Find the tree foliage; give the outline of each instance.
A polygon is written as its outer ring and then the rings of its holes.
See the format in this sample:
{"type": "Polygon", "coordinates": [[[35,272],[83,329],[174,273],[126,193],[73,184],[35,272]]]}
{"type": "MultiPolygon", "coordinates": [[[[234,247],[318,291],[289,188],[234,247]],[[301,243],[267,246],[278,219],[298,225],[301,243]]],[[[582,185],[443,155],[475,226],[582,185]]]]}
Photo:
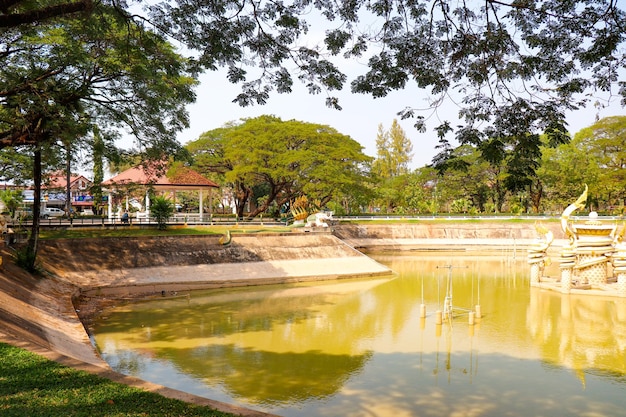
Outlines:
{"type": "Polygon", "coordinates": [[[569,162],[579,171],[579,175],[585,175],[585,183],[588,179],[590,184],[597,184],[596,192],[600,193],[600,200],[613,205],[626,205],[626,116],[614,116],[601,119],[589,127],[583,129],[576,134],[572,142],[572,147],[577,150],[580,157],[569,162]]]}
{"type": "Polygon", "coordinates": [[[238,216],[242,217],[245,205],[252,196],[254,187],[265,187],[266,193],[257,209],[248,214],[254,216],[267,210],[273,202],[279,207],[304,194],[311,200],[319,200],[322,207],[339,193],[349,190],[353,192],[358,188],[365,188],[370,158],[363,154],[361,145],[346,135],[341,134],[331,127],[293,120],[284,121],[274,116],[261,116],[256,118],[243,120],[241,124],[232,124],[203,134],[198,140],[188,144],[187,148],[194,158],[196,168],[201,172],[222,173],[225,181],[236,191],[238,216]]]}
{"type": "Polygon", "coordinates": [[[389,130],[385,131],[382,124],[379,125],[376,141],[377,156],[372,165],[372,169],[374,173],[382,178],[390,178],[409,173],[409,164],[412,159],[412,143],[396,119],[394,119],[389,130]]]}
{"type": "Polygon", "coordinates": [[[170,200],[165,197],[161,196],[156,196],[152,201],[150,208],[151,216],[155,218],[159,230],[165,230],[167,227],[167,220],[171,217],[175,210],[175,206],[170,200]]]}
{"type": "MultiPolygon", "coordinates": [[[[125,12],[111,6],[97,5],[90,13],[79,18],[59,18],[35,25],[19,25],[12,29],[0,32],[3,48],[0,56],[3,64],[0,68],[0,149],[11,147],[29,147],[32,153],[34,190],[33,223],[28,247],[31,252],[28,259],[35,259],[39,220],[39,204],[41,196],[42,166],[62,153],[61,149],[80,145],[94,126],[99,126],[102,137],[110,144],[124,132],[128,132],[136,138],[146,157],[159,157],[164,154],[174,154],[181,145],[175,141],[175,133],[188,125],[186,105],[195,99],[193,88],[196,83],[189,65],[162,36],[133,21],[125,12]]],[[[47,4],[19,3],[27,10],[47,4]]]]}
{"type": "Polygon", "coordinates": [[[9,189],[5,190],[0,190],[0,199],[9,213],[10,218],[15,218],[16,212],[23,201],[23,194],[21,190],[18,189],[14,190],[9,189]]]}
{"type": "MultiPolygon", "coordinates": [[[[292,91],[294,80],[300,79],[312,93],[327,92],[327,105],[340,108],[339,100],[331,94],[349,84],[353,92],[382,97],[413,84],[424,91],[431,109],[445,102],[458,104],[461,125],[453,127],[455,120],[444,120],[435,128],[442,140],[441,151],[436,160],[443,170],[447,166],[449,140],[454,139],[460,144],[477,146],[480,151],[498,150],[480,146],[495,140],[512,155],[509,188],[528,187],[532,182],[542,135],[546,135],[550,146],[568,142],[565,112],[587,105],[590,100],[619,96],[626,104],[626,86],[624,82],[626,14],[616,0],[561,0],[504,2],[496,0],[455,2],[418,0],[333,2],[325,0],[283,3],[226,1],[220,3],[180,0],[165,5],[158,4],[150,8],[152,19],[163,29],[198,51],[198,62],[208,68],[228,67],[228,80],[243,87],[235,101],[244,106],[267,101],[271,92],[286,93],[292,91]],[[368,59],[365,71],[349,80],[342,68],[346,59],[368,59]],[[326,31],[323,39],[312,39],[309,30],[314,25],[326,31]]],[[[427,115],[418,109],[424,106],[416,104],[400,110],[401,118],[415,117],[417,129],[426,129],[427,115]]]]}

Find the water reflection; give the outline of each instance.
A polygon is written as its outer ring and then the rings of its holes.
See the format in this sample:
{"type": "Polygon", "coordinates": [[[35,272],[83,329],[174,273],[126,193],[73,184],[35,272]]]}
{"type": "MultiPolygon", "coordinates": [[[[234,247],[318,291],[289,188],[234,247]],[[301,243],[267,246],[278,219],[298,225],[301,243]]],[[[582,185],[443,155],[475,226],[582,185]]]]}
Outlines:
{"type": "Polygon", "coordinates": [[[214,291],[193,293],[189,299],[161,300],[122,306],[105,312],[93,329],[97,345],[114,369],[188,392],[288,416],[461,416],[618,415],[623,412],[623,396],[626,392],[626,300],[570,296],[530,288],[525,257],[506,253],[494,257],[444,253],[371,255],[397,272],[396,278],[214,291]],[[433,313],[442,308],[446,294],[451,297],[459,312],[452,321],[436,326],[433,313]],[[479,304],[484,317],[471,327],[463,312],[479,304]],[[427,305],[428,317],[420,320],[419,311],[421,303],[427,305]],[[452,294],[447,294],[447,280],[452,279],[452,294]]]}

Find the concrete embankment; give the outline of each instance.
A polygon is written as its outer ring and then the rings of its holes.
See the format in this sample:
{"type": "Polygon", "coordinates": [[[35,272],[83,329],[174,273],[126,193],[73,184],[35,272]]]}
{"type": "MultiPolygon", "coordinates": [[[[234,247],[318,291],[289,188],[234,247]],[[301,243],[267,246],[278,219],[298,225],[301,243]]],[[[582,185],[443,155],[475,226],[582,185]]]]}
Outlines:
{"type": "MultiPolygon", "coordinates": [[[[359,249],[398,250],[487,250],[491,248],[501,249],[506,248],[523,250],[536,241],[539,235],[534,225],[527,222],[516,223],[512,222],[465,222],[433,223],[424,221],[419,223],[395,224],[343,224],[335,227],[335,235],[352,246],[359,249]]],[[[551,231],[555,239],[553,246],[558,247],[563,245],[565,236],[558,222],[546,222],[541,225],[551,231]]]]}
{"type": "Polygon", "coordinates": [[[172,290],[269,284],[303,281],[387,275],[392,274],[388,268],[376,262],[329,233],[288,233],[263,235],[243,234],[233,235],[228,245],[219,244],[220,236],[210,236],[111,238],[43,241],[40,248],[40,255],[45,269],[77,286],[84,293],[103,295],[113,293],[118,294],[146,293],[172,290]]]}

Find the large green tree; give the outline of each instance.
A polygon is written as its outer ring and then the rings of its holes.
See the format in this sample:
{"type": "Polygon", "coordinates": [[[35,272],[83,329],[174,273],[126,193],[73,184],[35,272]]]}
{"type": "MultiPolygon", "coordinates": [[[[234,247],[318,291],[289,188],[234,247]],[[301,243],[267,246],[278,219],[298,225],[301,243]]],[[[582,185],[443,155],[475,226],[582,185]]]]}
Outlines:
{"type": "MultiPolygon", "coordinates": [[[[400,112],[403,117],[416,117],[416,128],[426,129],[427,117],[420,111],[448,103],[457,105],[462,123],[444,119],[435,129],[441,134],[441,152],[435,162],[444,163],[451,154],[448,147],[452,135],[461,144],[476,145],[498,138],[516,154],[517,169],[522,176],[537,169],[529,158],[541,143],[540,134],[546,134],[554,145],[568,141],[565,117],[567,112],[602,98],[619,97],[626,103],[626,86],[624,82],[626,13],[616,0],[470,1],[458,2],[415,0],[378,1],[360,0],[336,2],[328,0],[287,2],[235,0],[175,0],[167,2],[145,2],[146,16],[138,16],[126,3],[114,1],[110,3],[130,21],[146,18],[155,28],[185,45],[200,66],[210,70],[226,67],[228,81],[241,85],[241,93],[233,100],[244,106],[267,102],[272,92],[290,93],[295,80],[301,80],[312,94],[325,91],[327,105],[340,108],[340,103],[334,93],[349,84],[353,92],[380,97],[413,84],[426,93],[400,112]],[[349,79],[341,67],[354,58],[368,60],[363,72],[349,79]]],[[[8,20],[4,27],[20,26],[60,16],[70,16],[78,21],[97,10],[89,0],[76,2],[15,0],[3,3],[0,16],[8,20]]]]}
{"type": "MultiPolygon", "coordinates": [[[[594,193],[599,193],[598,200],[614,206],[626,206],[626,116],[605,117],[590,126],[579,131],[574,137],[572,145],[583,154],[581,158],[570,161],[579,170],[593,179],[594,175],[593,167],[597,166],[600,170],[597,174],[597,188],[594,193]],[[593,164],[588,162],[592,160],[593,164]]],[[[594,190],[590,187],[593,197],[594,190]]]]}
{"type": "MultiPolygon", "coordinates": [[[[198,52],[198,61],[209,69],[227,66],[229,80],[243,87],[235,101],[243,105],[266,102],[271,92],[286,93],[292,91],[295,78],[302,80],[313,94],[326,91],[327,105],[341,108],[333,93],[349,83],[353,92],[380,97],[412,85],[424,90],[429,110],[444,103],[456,104],[461,123],[445,118],[436,128],[442,135],[442,152],[436,160],[441,164],[451,155],[447,146],[452,137],[461,144],[476,145],[497,138],[511,151],[519,184],[532,176],[538,156],[534,152],[541,144],[540,134],[548,135],[550,145],[569,141],[565,116],[568,111],[584,106],[597,95],[621,97],[626,102],[626,88],[624,83],[626,14],[616,0],[476,1],[344,1],[254,2],[226,0],[218,3],[180,0],[151,7],[151,16],[159,25],[198,52]],[[349,80],[341,67],[347,59],[368,59],[364,72],[349,80]],[[323,39],[306,39],[314,23],[317,33],[325,30],[323,39]],[[250,68],[250,63],[258,63],[258,68],[250,68]]],[[[420,96],[419,102],[400,110],[402,117],[416,117],[416,128],[425,129],[427,121],[420,96]]]]}
{"type": "MultiPolygon", "coordinates": [[[[537,172],[538,179],[542,182],[545,193],[544,204],[545,209],[557,214],[562,212],[572,201],[573,196],[580,194],[580,190],[587,184],[589,188],[589,196],[587,201],[592,206],[596,203],[598,195],[605,196],[604,187],[608,186],[612,188],[611,184],[602,184],[598,182],[601,171],[595,156],[583,147],[580,147],[575,138],[568,144],[564,144],[556,148],[544,149],[541,165],[537,172]]],[[[597,210],[597,205],[592,209],[597,210]]]]}
{"type": "Polygon", "coordinates": [[[310,202],[316,200],[323,206],[341,192],[355,192],[359,189],[365,189],[371,158],[362,153],[362,145],[328,126],[302,122],[294,120],[284,121],[274,116],[260,116],[205,133],[196,141],[190,143],[186,146],[194,158],[196,167],[202,172],[223,174],[225,180],[236,192],[238,216],[243,217],[245,204],[253,194],[253,188],[258,187],[266,192],[258,207],[248,215],[252,217],[267,210],[274,203],[279,207],[302,195],[306,195],[310,202]]]}
{"type": "Polygon", "coordinates": [[[11,147],[29,147],[32,152],[35,203],[33,209],[34,218],[29,243],[29,259],[35,260],[39,221],[39,202],[41,198],[42,164],[64,152],[67,148],[81,146],[94,126],[100,126],[101,137],[110,143],[126,132],[134,136],[146,157],[159,157],[165,154],[174,154],[180,147],[175,138],[176,132],[189,125],[185,105],[195,100],[193,88],[196,83],[188,64],[162,36],[128,20],[126,15],[111,7],[98,6],[88,15],[80,19],[58,19],[48,24],[22,25],[15,29],[0,32],[4,45],[0,70],[0,149],[11,147]]]}

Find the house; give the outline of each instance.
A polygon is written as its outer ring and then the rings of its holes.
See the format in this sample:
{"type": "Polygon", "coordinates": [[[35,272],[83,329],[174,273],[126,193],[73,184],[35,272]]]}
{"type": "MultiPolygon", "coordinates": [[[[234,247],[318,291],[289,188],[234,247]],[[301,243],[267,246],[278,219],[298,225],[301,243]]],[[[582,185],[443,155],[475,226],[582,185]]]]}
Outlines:
{"type": "MultiPolygon", "coordinates": [[[[80,213],[93,208],[93,198],[90,192],[93,182],[81,174],[70,174],[69,180],[70,202],[72,211],[80,213]]],[[[66,208],[67,192],[67,175],[63,172],[56,172],[49,175],[42,185],[42,200],[50,207],[66,208]]]]}

